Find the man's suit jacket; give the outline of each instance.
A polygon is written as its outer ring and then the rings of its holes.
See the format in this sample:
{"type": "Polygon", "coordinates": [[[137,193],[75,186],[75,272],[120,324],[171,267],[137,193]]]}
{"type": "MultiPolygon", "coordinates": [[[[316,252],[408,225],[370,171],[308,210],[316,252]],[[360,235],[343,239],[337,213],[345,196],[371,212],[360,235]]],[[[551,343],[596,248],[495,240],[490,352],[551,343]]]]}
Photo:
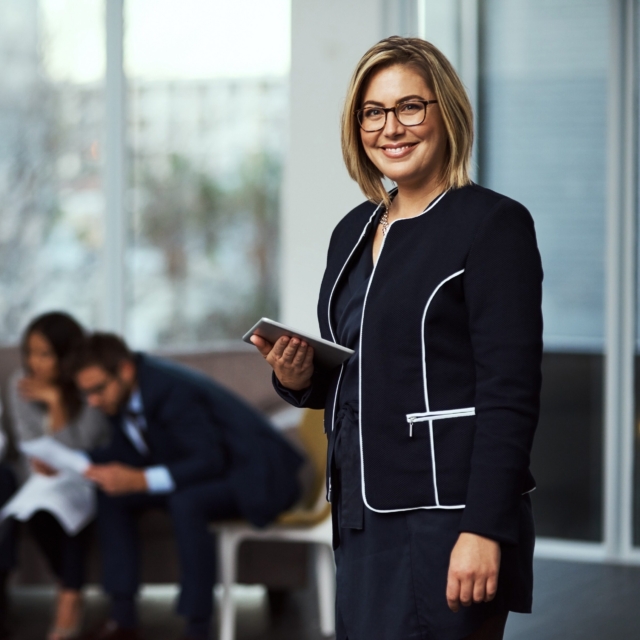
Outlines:
{"type": "Polygon", "coordinates": [[[136,357],[137,379],[142,399],[147,426],[145,437],[151,453],[145,461],[122,430],[123,415],[113,417],[113,437],[108,447],[90,453],[94,463],[118,461],[136,466],[165,465],[168,469],[178,490],[200,483],[223,478],[230,480],[242,515],[257,526],[264,526],[295,501],[299,493],[297,473],[303,459],[282,436],[258,413],[235,395],[204,375],[171,362],[139,353],[136,357]]]}

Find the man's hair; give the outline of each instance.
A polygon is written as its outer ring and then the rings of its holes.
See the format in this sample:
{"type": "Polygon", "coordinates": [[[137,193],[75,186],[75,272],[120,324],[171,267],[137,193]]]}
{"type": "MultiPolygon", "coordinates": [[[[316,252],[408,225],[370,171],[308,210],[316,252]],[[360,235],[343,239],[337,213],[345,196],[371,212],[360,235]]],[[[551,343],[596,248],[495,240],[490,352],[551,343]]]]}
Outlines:
{"type": "Polygon", "coordinates": [[[77,345],[68,361],[69,373],[74,376],[82,370],[94,366],[100,367],[113,376],[118,374],[120,366],[124,361],[132,361],[134,357],[124,340],[115,334],[96,332],[88,336],[77,345]]]}
{"type": "Polygon", "coordinates": [[[381,172],[368,157],[362,145],[360,127],[356,116],[369,81],[376,72],[392,66],[399,65],[411,68],[421,75],[427,86],[435,94],[442,117],[447,139],[446,155],[441,177],[446,188],[457,188],[470,184],[469,171],[473,141],[473,115],[471,105],[463,84],[449,61],[433,44],[419,38],[392,36],[381,41],[368,50],[357,65],[348,89],[343,111],[341,133],[343,157],[350,177],[356,181],[367,198],[376,204],[382,202],[388,207],[391,199],[384,186],[381,172]]]}

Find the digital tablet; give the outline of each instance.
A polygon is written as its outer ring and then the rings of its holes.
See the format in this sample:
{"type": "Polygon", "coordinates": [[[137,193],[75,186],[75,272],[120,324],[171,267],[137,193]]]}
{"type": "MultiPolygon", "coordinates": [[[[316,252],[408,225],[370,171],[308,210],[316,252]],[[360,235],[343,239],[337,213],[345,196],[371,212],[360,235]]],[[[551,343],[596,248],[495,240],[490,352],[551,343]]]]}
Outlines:
{"type": "Polygon", "coordinates": [[[243,336],[242,340],[250,344],[250,337],[255,334],[274,344],[281,336],[296,337],[306,342],[314,348],[314,359],[324,366],[329,368],[333,368],[340,365],[351,357],[354,351],[318,337],[311,336],[305,333],[284,325],[268,318],[262,318],[243,336]]]}

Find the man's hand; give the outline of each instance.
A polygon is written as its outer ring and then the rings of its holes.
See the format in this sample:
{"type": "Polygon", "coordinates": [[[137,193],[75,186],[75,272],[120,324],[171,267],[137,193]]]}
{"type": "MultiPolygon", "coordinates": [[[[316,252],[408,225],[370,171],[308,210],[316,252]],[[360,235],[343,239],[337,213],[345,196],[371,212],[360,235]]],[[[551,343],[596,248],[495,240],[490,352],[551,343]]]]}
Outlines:
{"type": "Polygon", "coordinates": [[[146,492],[148,488],[145,475],[144,470],[119,463],[110,463],[99,465],[91,465],[85,473],[85,477],[97,483],[103,491],[111,495],[120,495],[139,492],[146,492]]]}
{"type": "Polygon", "coordinates": [[[459,536],[458,540],[451,553],[446,593],[448,605],[452,611],[457,612],[460,606],[469,606],[474,603],[487,602],[493,600],[496,594],[501,557],[500,545],[495,541],[475,534],[463,532],[459,536]]]}

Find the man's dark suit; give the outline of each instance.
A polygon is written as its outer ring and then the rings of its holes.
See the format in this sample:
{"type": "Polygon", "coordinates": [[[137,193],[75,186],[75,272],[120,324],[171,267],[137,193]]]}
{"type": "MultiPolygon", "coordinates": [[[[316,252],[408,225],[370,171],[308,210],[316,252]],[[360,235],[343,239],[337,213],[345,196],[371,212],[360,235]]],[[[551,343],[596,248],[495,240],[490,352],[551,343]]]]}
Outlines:
{"type": "Polygon", "coordinates": [[[115,497],[99,494],[99,525],[103,558],[105,590],[115,599],[131,599],[138,589],[138,565],[136,517],[140,509],[158,506],[168,509],[173,522],[181,565],[182,591],[177,612],[191,619],[204,619],[212,614],[212,589],[215,577],[214,550],[208,527],[209,521],[241,516],[258,526],[265,526],[296,500],[299,493],[297,473],[303,459],[272,427],[267,421],[242,401],[207,377],[169,362],[140,354],[136,356],[137,378],[146,420],[145,440],[150,452],[148,456],[141,454],[122,430],[123,415],[113,418],[112,440],[107,448],[90,452],[94,463],[118,461],[135,467],[166,466],[175,484],[175,490],[165,495],[137,494],[115,497]]]}

